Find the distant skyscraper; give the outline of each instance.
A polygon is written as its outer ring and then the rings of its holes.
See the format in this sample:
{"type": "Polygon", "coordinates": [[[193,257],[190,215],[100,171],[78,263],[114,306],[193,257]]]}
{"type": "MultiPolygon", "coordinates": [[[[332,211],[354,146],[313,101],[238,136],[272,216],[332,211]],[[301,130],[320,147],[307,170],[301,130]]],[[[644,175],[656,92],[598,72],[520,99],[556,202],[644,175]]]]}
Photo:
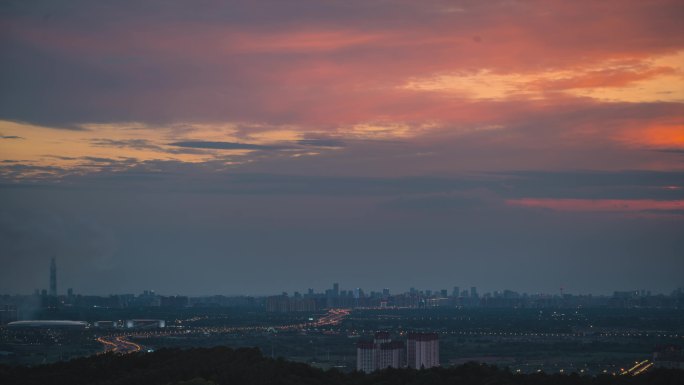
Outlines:
{"type": "Polygon", "coordinates": [[[439,342],[437,333],[409,333],[407,343],[407,364],[409,367],[418,369],[423,368],[427,368],[439,366],[440,361],[439,356],[439,342]]]}
{"type": "Polygon", "coordinates": [[[339,295],[339,283],[334,283],[333,286],[333,293],[334,297],[338,297],[339,295]]]}
{"type": "Polygon", "coordinates": [[[50,274],[50,287],[49,292],[50,296],[57,296],[57,274],[56,261],[54,257],[51,259],[50,274]]]}
{"type": "Polygon", "coordinates": [[[470,290],[470,297],[473,298],[477,298],[478,296],[476,287],[472,286],[470,290]]]}
{"type": "Polygon", "coordinates": [[[455,297],[459,297],[460,295],[460,287],[458,286],[454,286],[452,293],[452,296],[455,297]]]}

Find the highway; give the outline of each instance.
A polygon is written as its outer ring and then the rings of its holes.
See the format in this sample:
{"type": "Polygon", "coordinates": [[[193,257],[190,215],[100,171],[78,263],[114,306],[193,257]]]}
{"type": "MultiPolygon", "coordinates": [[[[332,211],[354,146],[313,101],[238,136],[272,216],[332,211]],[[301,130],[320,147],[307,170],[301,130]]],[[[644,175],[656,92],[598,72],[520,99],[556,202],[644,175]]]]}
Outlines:
{"type": "MultiPolygon", "coordinates": [[[[205,327],[193,329],[156,331],[155,330],[154,335],[158,336],[184,334],[191,332],[214,333],[262,332],[266,332],[270,330],[283,331],[296,330],[338,325],[346,317],[350,314],[351,310],[347,309],[330,309],[327,313],[316,321],[303,323],[272,326],[253,326],[231,327],[205,327]]],[[[104,345],[104,353],[109,352],[114,352],[122,354],[134,353],[142,350],[141,346],[133,342],[127,340],[127,338],[139,335],[145,335],[144,331],[138,331],[133,333],[116,334],[97,338],[97,341],[104,345]]]]}

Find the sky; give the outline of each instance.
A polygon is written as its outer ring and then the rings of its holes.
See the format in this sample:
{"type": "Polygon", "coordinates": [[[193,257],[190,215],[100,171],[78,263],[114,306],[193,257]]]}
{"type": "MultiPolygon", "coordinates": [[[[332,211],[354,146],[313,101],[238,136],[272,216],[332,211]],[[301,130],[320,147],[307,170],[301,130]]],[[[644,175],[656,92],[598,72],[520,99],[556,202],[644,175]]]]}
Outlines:
{"type": "Polygon", "coordinates": [[[150,289],[166,295],[246,294],[257,295],[328,288],[336,281],[343,288],[407,290],[477,286],[480,292],[509,289],[533,293],[604,293],[637,289],[668,293],[684,284],[684,2],[679,0],[561,1],[266,0],[258,1],[6,0],[0,8],[0,293],[28,293],[48,287],[50,257],[57,257],[59,291],[89,294],[136,293],[150,289]]]}

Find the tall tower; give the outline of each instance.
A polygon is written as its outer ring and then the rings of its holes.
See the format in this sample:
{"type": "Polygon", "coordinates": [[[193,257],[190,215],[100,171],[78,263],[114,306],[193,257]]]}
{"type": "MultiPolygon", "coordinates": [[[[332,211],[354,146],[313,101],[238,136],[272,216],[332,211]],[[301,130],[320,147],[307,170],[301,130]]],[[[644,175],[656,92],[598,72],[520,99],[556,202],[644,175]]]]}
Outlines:
{"type": "Polygon", "coordinates": [[[54,257],[53,256],[51,260],[50,273],[50,288],[49,292],[50,296],[57,296],[57,276],[56,261],[54,257]]]}

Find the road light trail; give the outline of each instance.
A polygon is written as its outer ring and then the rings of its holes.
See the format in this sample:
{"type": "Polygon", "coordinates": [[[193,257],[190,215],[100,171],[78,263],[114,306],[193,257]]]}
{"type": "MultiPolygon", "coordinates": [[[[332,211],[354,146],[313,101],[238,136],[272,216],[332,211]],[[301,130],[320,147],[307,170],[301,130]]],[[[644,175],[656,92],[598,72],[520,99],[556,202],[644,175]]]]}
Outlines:
{"type": "Polygon", "coordinates": [[[654,363],[652,362],[648,363],[648,364],[633,372],[633,376],[639,375],[640,374],[646,371],[654,365],[654,363]]]}
{"type": "Polygon", "coordinates": [[[141,346],[133,342],[126,340],[126,336],[106,336],[97,338],[97,341],[101,343],[105,346],[105,352],[130,353],[137,352],[142,350],[141,346]]]}
{"type": "Polygon", "coordinates": [[[647,370],[654,364],[647,359],[637,363],[629,369],[625,371],[624,370],[619,374],[624,375],[630,375],[635,376],[642,373],[647,370]]]}
{"type": "MultiPolygon", "coordinates": [[[[329,309],[327,313],[317,320],[313,322],[309,322],[293,324],[273,326],[254,326],[232,327],[207,327],[194,329],[193,331],[208,333],[220,333],[251,332],[263,332],[271,329],[282,331],[324,327],[338,325],[351,313],[351,309],[329,309]]],[[[105,336],[97,338],[97,341],[101,343],[105,346],[105,352],[115,352],[124,354],[142,351],[142,346],[126,339],[141,333],[133,333],[135,334],[115,335],[105,336]]],[[[182,330],[167,331],[154,334],[161,336],[189,333],[190,329],[182,330]]]]}
{"type": "Polygon", "coordinates": [[[96,339],[98,340],[97,341],[103,344],[105,348],[104,354],[105,353],[111,351],[117,351],[117,345],[114,343],[107,340],[106,337],[100,337],[96,339]]]}

